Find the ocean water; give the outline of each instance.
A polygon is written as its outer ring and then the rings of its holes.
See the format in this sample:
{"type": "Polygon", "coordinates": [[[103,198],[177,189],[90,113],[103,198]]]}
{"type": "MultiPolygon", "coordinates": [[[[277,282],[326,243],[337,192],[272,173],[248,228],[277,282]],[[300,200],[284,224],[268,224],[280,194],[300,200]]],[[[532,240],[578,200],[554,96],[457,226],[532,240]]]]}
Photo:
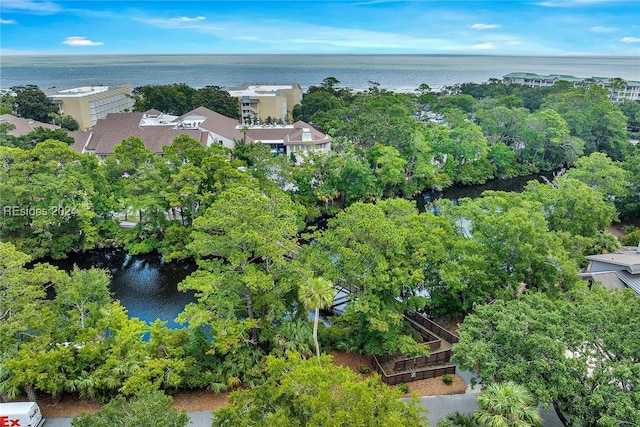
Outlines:
{"type": "Polygon", "coordinates": [[[449,85],[468,82],[481,83],[511,72],[532,72],[540,74],[567,74],[579,77],[620,77],[627,80],[640,80],[640,57],[550,57],[423,55],[92,55],[64,56],[3,56],[0,60],[0,89],[7,89],[13,86],[34,84],[42,89],[71,87],[87,85],[109,85],[130,83],[134,86],[161,84],[184,83],[196,88],[212,85],[232,87],[252,82],[269,83],[299,83],[305,91],[309,86],[320,84],[324,78],[331,76],[340,80],[340,86],[360,90],[366,89],[373,82],[379,83],[381,88],[396,91],[414,91],[420,84],[425,83],[436,89],[449,85]]]}

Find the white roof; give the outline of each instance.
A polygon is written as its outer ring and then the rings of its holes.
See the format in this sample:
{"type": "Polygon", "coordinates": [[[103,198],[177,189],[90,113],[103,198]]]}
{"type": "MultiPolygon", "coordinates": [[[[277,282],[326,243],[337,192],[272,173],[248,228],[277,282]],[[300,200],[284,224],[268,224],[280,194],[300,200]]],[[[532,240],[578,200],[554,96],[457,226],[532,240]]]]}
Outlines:
{"type": "Polygon", "coordinates": [[[289,84],[259,84],[255,85],[248,85],[241,89],[234,89],[228,90],[229,94],[233,97],[250,96],[275,96],[279,90],[288,89],[293,89],[293,85],[289,84]]]}
{"type": "Polygon", "coordinates": [[[50,95],[50,96],[58,98],[63,97],[81,97],[88,96],[108,91],[110,87],[106,86],[82,86],[84,87],[79,87],[68,89],[63,90],[59,90],[50,95]]]}

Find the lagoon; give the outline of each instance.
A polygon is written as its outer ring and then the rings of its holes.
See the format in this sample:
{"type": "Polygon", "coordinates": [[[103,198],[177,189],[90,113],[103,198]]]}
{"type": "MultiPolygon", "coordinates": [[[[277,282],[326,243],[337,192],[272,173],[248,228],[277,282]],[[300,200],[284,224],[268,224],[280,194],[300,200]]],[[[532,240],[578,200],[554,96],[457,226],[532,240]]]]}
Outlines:
{"type": "MultiPolygon", "coordinates": [[[[181,292],[176,288],[180,282],[196,269],[196,264],[191,260],[164,262],[159,254],[131,255],[122,249],[109,248],[70,254],[68,258],[63,260],[42,260],[70,272],[74,265],[84,269],[94,267],[108,270],[111,275],[110,289],[115,299],[120,300],[121,304],[127,308],[130,317],[136,317],[149,323],[159,319],[167,322],[170,328],[179,328],[184,326],[175,322],[177,315],[184,309],[185,305],[196,300],[193,292],[181,292]]],[[[552,179],[552,172],[533,175],[506,180],[494,180],[482,185],[452,187],[440,192],[424,192],[417,199],[418,209],[424,209],[425,204],[438,198],[448,198],[454,200],[464,197],[478,198],[484,190],[494,190],[520,192],[529,180],[536,179],[540,180],[542,175],[552,179]]]]}

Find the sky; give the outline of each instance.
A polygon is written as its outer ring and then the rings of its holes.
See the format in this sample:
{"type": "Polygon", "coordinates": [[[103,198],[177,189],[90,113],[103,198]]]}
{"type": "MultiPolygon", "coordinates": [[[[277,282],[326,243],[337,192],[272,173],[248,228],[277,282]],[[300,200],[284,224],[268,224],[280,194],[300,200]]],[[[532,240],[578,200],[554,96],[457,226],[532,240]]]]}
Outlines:
{"type": "Polygon", "coordinates": [[[509,0],[487,1],[459,0],[429,0],[397,1],[393,0],[257,1],[244,0],[210,1],[151,0],[145,1],[72,1],[0,0],[0,54],[245,54],[254,53],[277,54],[410,54],[508,55],[585,55],[640,56],[640,0],[509,0]]]}

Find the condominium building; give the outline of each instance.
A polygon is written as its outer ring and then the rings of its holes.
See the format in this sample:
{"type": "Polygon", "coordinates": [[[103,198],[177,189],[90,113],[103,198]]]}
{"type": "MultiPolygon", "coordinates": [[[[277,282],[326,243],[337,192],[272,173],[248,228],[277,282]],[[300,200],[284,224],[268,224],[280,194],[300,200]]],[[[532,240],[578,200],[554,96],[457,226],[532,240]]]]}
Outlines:
{"type": "Polygon", "coordinates": [[[134,104],[134,100],[130,96],[133,90],[133,86],[130,83],[116,86],[86,86],[73,88],[69,89],[48,91],[47,95],[52,102],[57,108],[59,114],[70,115],[78,122],[80,129],[87,129],[95,125],[98,119],[103,119],[110,113],[116,113],[131,110],[134,104]]]}
{"type": "Polygon", "coordinates": [[[244,125],[233,119],[203,107],[199,107],[181,116],[168,115],[156,110],[149,110],[145,112],[109,113],[105,119],[100,119],[90,131],[73,133],[76,141],[75,147],[78,151],[92,153],[102,159],[113,154],[115,145],[132,136],[139,137],[150,150],[159,155],[163,155],[163,147],[172,144],[175,138],[181,135],[187,135],[200,142],[205,146],[218,145],[232,149],[239,141],[244,144],[259,143],[267,145],[273,155],[285,155],[297,164],[302,164],[310,153],[326,153],[331,151],[332,138],[307,123],[300,121],[291,124],[253,125],[244,125]]]}
{"type": "Polygon", "coordinates": [[[569,75],[552,74],[548,75],[540,75],[533,73],[526,73],[518,72],[508,74],[503,76],[504,82],[508,84],[519,84],[531,87],[546,87],[551,86],[560,81],[566,81],[572,84],[576,87],[583,85],[597,85],[607,89],[609,98],[614,102],[618,102],[625,99],[634,100],[640,99],[640,81],[626,81],[622,79],[605,77],[594,77],[586,78],[569,75]]]}
{"type": "Polygon", "coordinates": [[[241,113],[242,123],[247,125],[254,124],[264,124],[272,121],[276,122],[289,123],[291,120],[293,107],[301,102],[303,93],[302,89],[297,83],[291,84],[277,84],[246,84],[238,88],[228,88],[227,90],[231,96],[237,98],[239,101],[241,113]]]}

